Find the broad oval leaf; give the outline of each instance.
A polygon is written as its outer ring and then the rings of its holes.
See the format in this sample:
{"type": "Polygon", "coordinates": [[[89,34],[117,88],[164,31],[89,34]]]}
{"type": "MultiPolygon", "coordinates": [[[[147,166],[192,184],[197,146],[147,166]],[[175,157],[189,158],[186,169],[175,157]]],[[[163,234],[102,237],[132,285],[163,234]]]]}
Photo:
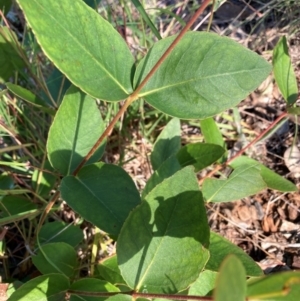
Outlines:
{"type": "Polygon", "coordinates": [[[273,58],[274,76],[277,84],[284,98],[290,106],[295,103],[298,97],[298,88],[297,81],[289,55],[286,37],[282,36],[274,49],[273,54],[273,58]]]}
{"type": "MultiPolygon", "coordinates": [[[[47,144],[48,158],[54,168],[55,168],[65,175],[71,174],[81,162],[94,145],[104,130],[104,124],[100,112],[94,99],[93,99],[82,92],[75,86],[71,86],[68,90],[50,128],[47,144]]],[[[104,149],[104,143],[103,143],[87,163],[92,163],[98,161],[102,156],[104,149]]]]}
{"type": "Polygon", "coordinates": [[[260,300],[281,301],[298,301],[300,293],[300,271],[287,271],[289,272],[279,273],[258,278],[253,278],[248,281],[247,290],[247,296],[249,300],[254,299],[260,300]]]}
{"type": "MultiPolygon", "coordinates": [[[[44,100],[43,100],[36,95],[32,92],[18,85],[8,82],[4,84],[6,85],[6,87],[14,94],[18,97],[26,101],[35,105],[40,108],[43,109],[43,107],[47,107],[47,105],[44,100]]],[[[50,109],[48,109],[48,112],[52,114],[50,115],[54,115],[54,111],[50,109]]]]}
{"type": "Polygon", "coordinates": [[[278,190],[283,192],[298,191],[298,190],[297,186],[288,180],[279,175],[262,164],[255,160],[245,156],[240,156],[230,163],[230,166],[236,169],[237,168],[242,165],[249,164],[256,164],[260,167],[261,171],[260,174],[267,186],[271,189],[278,190]]]}
{"type": "Polygon", "coordinates": [[[246,301],[246,292],[247,288],[246,283],[246,274],[243,266],[238,257],[234,255],[229,255],[223,262],[220,269],[219,274],[216,281],[216,286],[213,295],[214,296],[213,301],[246,301]]]}
{"type": "Polygon", "coordinates": [[[51,243],[43,245],[39,251],[37,255],[32,257],[32,261],[39,271],[43,274],[60,273],[70,278],[74,277],[78,264],[77,258],[77,254],[73,247],[63,242],[57,243],[51,243]]]}
{"type": "MultiPolygon", "coordinates": [[[[213,33],[197,32],[188,32],[170,54],[140,92],[139,96],[143,98],[154,107],[169,115],[187,119],[203,119],[217,114],[237,104],[259,85],[271,71],[271,65],[260,56],[226,37],[221,37],[213,33]]],[[[138,66],[134,79],[135,87],[142,81],[172,42],[175,37],[170,37],[157,42],[138,66]]]]}
{"type": "Polygon", "coordinates": [[[205,268],[209,270],[216,271],[220,269],[221,264],[226,257],[230,254],[235,254],[243,264],[246,271],[247,276],[259,276],[263,275],[263,273],[259,266],[255,262],[251,257],[246,254],[243,250],[226,239],[218,234],[211,231],[210,234],[210,244],[209,248],[210,254],[210,258],[205,268]]]}
{"type": "Polygon", "coordinates": [[[56,242],[64,242],[70,245],[74,248],[83,240],[83,233],[79,226],[75,226],[71,224],[66,224],[63,222],[57,221],[53,221],[55,222],[49,222],[44,224],[41,228],[38,234],[38,238],[41,245],[51,242],[51,243],[56,242]]]}
{"type": "Polygon", "coordinates": [[[49,0],[18,0],[19,3],[25,14],[27,20],[36,36],[38,41],[46,54],[63,73],[77,86],[87,93],[95,97],[110,101],[116,101],[124,99],[132,92],[131,73],[133,68],[134,60],[126,43],[116,30],[93,9],[89,7],[81,0],[47,1],[49,0]]]}
{"type": "Polygon", "coordinates": [[[217,161],[225,152],[224,148],[218,145],[205,143],[195,143],[193,144],[188,144],[180,149],[176,156],[178,160],[182,167],[188,166],[189,165],[193,165],[195,169],[195,173],[217,161]]]}
{"type": "Polygon", "coordinates": [[[151,156],[151,163],[154,170],[155,170],[166,160],[172,155],[176,154],[179,149],[180,149],[181,145],[181,137],[180,120],[174,117],[166,126],[157,138],[152,151],[151,156]]]}
{"type": "MultiPolygon", "coordinates": [[[[122,294],[118,294],[114,296],[108,298],[107,301],[132,301],[132,297],[129,295],[122,294]]],[[[140,299],[136,299],[137,301],[140,299]]]]}
{"type": "Polygon", "coordinates": [[[36,204],[29,200],[23,197],[19,196],[7,195],[2,198],[0,202],[0,209],[2,212],[1,217],[8,217],[14,215],[18,215],[22,213],[30,212],[34,210],[38,212],[38,207],[36,204]]]}
{"type": "Polygon", "coordinates": [[[167,178],[168,178],[174,174],[182,168],[175,155],[171,156],[161,164],[159,168],[156,170],[154,172],[148,180],[146,184],[142,193],[142,199],[155,187],[167,178]]]}
{"type": "Polygon", "coordinates": [[[94,278],[84,278],[86,279],[82,279],[75,282],[71,285],[70,289],[73,293],[70,293],[70,301],[103,301],[108,299],[108,296],[104,297],[96,296],[88,296],[88,293],[92,293],[111,292],[111,293],[116,292],[114,293],[120,292],[120,290],[109,282],[101,280],[94,278]],[[86,292],[87,296],[83,294],[86,292]],[[74,292],[78,291],[78,293],[74,292]]]}
{"type": "Polygon", "coordinates": [[[244,197],[255,194],[264,189],[268,187],[267,186],[260,174],[261,169],[258,163],[253,163],[251,164],[245,164],[237,167],[232,173],[229,178],[224,180],[214,179],[205,179],[203,183],[202,191],[206,202],[226,202],[238,200],[244,197]]]}
{"type": "Polygon", "coordinates": [[[140,197],[134,183],[128,174],[120,167],[113,165],[101,163],[95,163],[82,168],[76,176],[68,176],[63,178],[60,189],[62,197],[74,211],[78,212],[83,217],[102,230],[114,235],[118,235],[121,228],[130,211],[140,203],[140,197]]]}
{"type": "Polygon", "coordinates": [[[21,56],[22,48],[17,41],[18,39],[14,32],[6,27],[0,26],[0,83],[3,83],[8,80],[10,76],[12,76],[14,72],[20,70],[25,66],[25,62],[23,60],[21,56]]]}
{"type": "Polygon", "coordinates": [[[200,274],[196,281],[193,283],[189,289],[189,295],[206,296],[211,293],[215,286],[215,283],[218,273],[213,271],[208,270],[206,265],[206,270],[201,273],[200,274]]]}
{"type": "Polygon", "coordinates": [[[222,134],[214,118],[210,117],[202,120],[200,120],[200,124],[201,132],[203,135],[206,143],[210,143],[215,144],[220,146],[224,149],[225,153],[224,154],[218,161],[219,163],[223,163],[226,161],[227,153],[227,147],[222,135],[222,134]]]}
{"type": "Polygon", "coordinates": [[[39,276],[25,283],[13,293],[7,301],[29,301],[27,300],[34,301],[61,301],[65,300],[65,295],[69,287],[69,279],[61,274],[49,274],[47,275],[39,276]]]}
{"type": "Polygon", "coordinates": [[[195,281],[207,262],[208,258],[209,231],[206,213],[201,193],[199,189],[197,180],[192,167],[186,167],[156,186],[146,197],[142,204],[132,211],[122,227],[117,246],[117,255],[120,270],[124,279],[131,288],[141,292],[145,289],[150,293],[176,293],[186,288],[195,281]]]}
{"type": "Polygon", "coordinates": [[[4,173],[0,174],[0,191],[2,190],[6,190],[13,189],[14,185],[14,180],[12,176],[8,173],[6,172],[2,172],[4,173]]]}
{"type": "Polygon", "coordinates": [[[103,259],[99,264],[95,266],[95,275],[100,278],[105,280],[115,285],[118,284],[126,284],[126,283],[121,275],[120,269],[119,269],[117,261],[117,257],[116,255],[103,259]]]}
{"type": "Polygon", "coordinates": [[[35,190],[36,193],[41,196],[44,197],[48,196],[50,192],[53,188],[58,178],[58,174],[57,176],[53,171],[54,171],[49,161],[47,160],[42,164],[44,165],[40,167],[43,169],[35,169],[32,175],[32,186],[35,190]]]}

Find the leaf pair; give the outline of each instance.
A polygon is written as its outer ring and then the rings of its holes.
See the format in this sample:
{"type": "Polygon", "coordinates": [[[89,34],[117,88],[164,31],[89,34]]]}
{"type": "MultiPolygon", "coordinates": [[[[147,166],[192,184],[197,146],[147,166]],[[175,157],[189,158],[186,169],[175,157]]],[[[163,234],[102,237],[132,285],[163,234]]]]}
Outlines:
{"type": "MultiPolygon", "coordinates": [[[[27,19],[44,51],[60,70],[77,86],[91,96],[110,101],[119,101],[128,97],[147,75],[176,37],[171,37],[158,41],[151,49],[135,70],[133,57],[125,42],[112,26],[81,0],[72,0],[50,3],[46,0],[33,1],[19,0],[20,5],[24,11],[27,19]]],[[[153,106],[163,112],[170,115],[188,119],[197,118],[205,118],[216,114],[235,105],[257,87],[270,71],[271,67],[264,59],[229,39],[209,33],[188,32],[168,57],[163,61],[158,70],[138,93],[137,97],[142,97],[153,106]]]]}

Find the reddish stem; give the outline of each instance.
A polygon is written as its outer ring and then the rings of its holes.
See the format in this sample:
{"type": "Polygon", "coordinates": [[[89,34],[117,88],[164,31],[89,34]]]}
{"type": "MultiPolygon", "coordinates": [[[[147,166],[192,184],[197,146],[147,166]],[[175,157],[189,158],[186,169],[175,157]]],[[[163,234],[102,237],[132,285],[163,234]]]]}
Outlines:
{"type": "Polygon", "coordinates": [[[158,61],[132,94],[129,96],[124,105],[110,123],[107,128],[92,148],[79,165],[73,173],[74,177],[83,166],[91,157],[101,144],[104,139],[109,136],[114,126],[118,120],[126,110],[131,103],[137,99],[139,95],[138,95],[141,90],[157,70],[163,62],[172,51],[186,32],[190,29],[193,24],[204,10],[210,4],[211,0],[205,0],[200,7],[190,20],[178,35],[176,38],[165,52],[158,61]]]}
{"type": "Polygon", "coordinates": [[[288,115],[288,112],[284,112],[272,123],[261,133],[251,142],[245,147],[239,151],[239,152],[229,159],[222,165],[219,165],[215,168],[203,178],[198,181],[199,185],[201,185],[206,178],[208,178],[212,177],[215,173],[224,167],[228,165],[234,160],[238,157],[242,155],[244,152],[261,139],[272,129],[273,129],[276,124],[277,124],[284,118],[288,115]]]}

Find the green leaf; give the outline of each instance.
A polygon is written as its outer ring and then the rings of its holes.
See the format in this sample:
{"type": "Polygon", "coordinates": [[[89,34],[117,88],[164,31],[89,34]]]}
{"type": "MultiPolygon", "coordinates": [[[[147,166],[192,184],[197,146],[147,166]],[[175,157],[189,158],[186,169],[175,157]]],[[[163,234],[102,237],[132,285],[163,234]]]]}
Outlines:
{"type": "Polygon", "coordinates": [[[7,190],[12,189],[14,185],[14,181],[12,177],[12,176],[5,172],[3,172],[0,176],[0,190],[7,190]]]}
{"type": "Polygon", "coordinates": [[[23,197],[16,196],[12,196],[8,195],[8,196],[3,197],[1,201],[0,202],[0,208],[2,212],[1,216],[4,217],[8,217],[14,215],[16,215],[33,210],[37,210],[38,206],[29,200],[23,197]]]}
{"type": "Polygon", "coordinates": [[[3,14],[6,15],[9,11],[12,4],[12,0],[0,0],[0,10],[2,10],[3,14]]]}
{"type": "Polygon", "coordinates": [[[33,209],[34,210],[30,210],[15,214],[16,215],[11,215],[0,219],[0,226],[7,224],[16,222],[27,218],[30,219],[34,218],[35,217],[40,214],[41,210],[33,209]]]}
{"type": "Polygon", "coordinates": [[[18,42],[17,37],[14,32],[5,27],[0,26],[0,83],[6,82],[9,78],[9,77],[13,75],[15,71],[22,69],[25,65],[22,59],[19,54],[22,49],[18,42]]]}
{"type": "Polygon", "coordinates": [[[110,101],[117,101],[126,98],[132,91],[131,77],[134,61],[133,57],[126,43],[116,30],[93,9],[89,7],[81,0],[66,0],[62,1],[34,0],[30,1],[24,0],[18,0],[19,3],[25,14],[27,20],[36,36],[39,43],[46,54],[63,73],[66,74],[69,80],[88,94],[98,98],[110,101]]]}
{"type": "Polygon", "coordinates": [[[83,0],[87,5],[95,9],[100,4],[98,3],[102,0],[83,0]]]}
{"type": "Polygon", "coordinates": [[[279,273],[273,275],[263,276],[265,277],[251,279],[248,281],[247,294],[248,298],[252,300],[253,299],[273,301],[298,301],[300,293],[300,272],[296,271],[291,271],[287,272],[279,273]]]}
{"type": "MultiPolygon", "coordinates": [[[[181,40],[140,92],[139,96],[143,98],[154,107],[169,115],[185,119],[203,119],[217,114],[237,104],[259,85],[271,71],[271,65],[261,57],[226,37],[221,37],[213,33],[197,32],[188,32],[181,40]]],[[[159,41],[152,47],[144,59],[139,64],[133,80],[136,87],[146,76],[175,38],[170,37],[159,41]]]]}
{"type": "Polygon", "coordinates": [[[210,234],[210,247],[209,245],[210,258],[205,268],[209,270],[216,271],[220,269],[221,264],[226,257],[230,254],[236,255],[243,264],[246,271],[247,276],[259,276],[263,275],[263,273],[259,266],[255,262],[251,257],[246,254],[243,250],[226,239],[216,233],[211,231],[210,234]]]}
{"type": "Polygon", "coordinates": [[[43,245],[36,256],[32,256],[33,263],[42,274],[59,273],[63,274],[67,277],[71,278],[75,276],[76,269],[78,268],[77,254],[73,247],[63,242],[57,243],[51,243],[43,245]]]}
{"type": "MultiPolygon", "coordinates": [[[[41,108],[41,107],[45,107],[47,106],[45,102],[37,96],[35,95],[30,91],[22,87],[12,83],[6,82],[5,84],[9,91],[10,91],[18,97],[24,100],[41,108]]],[[[53,115],[54,113],[54,111],[52,111],[53,115]]],[[[50,110],[48,111],[51,112],[50,110]]]]}
{"type": "Polygon", "coordinates": [[[212,290],[214,289],[216,280],[218,273],[213,271],[207,270],[206,270],[201,273],[200,274],[196,281],[192,284],[189,290],[189,295],[205,296],[210,295],[212,290]]]}
{"type": "Polygon", "coordinates": [[[115,285],[118,284],[126,284],[126,283],[121,275],[120,270],[118,266],[117,260],[117,256],[115,254],[114,256],[107,258],[106,258],[99,264],[95,266],[96,271],[97,273],[96,275],[109,282],[115,285]]]}
{"type": "Polygon", "coordinates": [[[132,0],[132,2],[138,11],[145,22],[151,30],[155,36],[158,40],[162,39],[162,38],[159,32],[149,17],[146,11],[142,5],[139,0],[132,0]]]}
{"type": "Polygon", "coordinates": [[[53,169],[48,160],[47,160],[42,168],[42,170],[36,169],[34,171],[32,175],[32,186],[35,190],[37,194],[43,197],[47,196],[53,188],[57,179],[58,179],[58,176],[53,173],[53,169]]]}
{"type": "Polygon", "coordinates": [[[74,248],[83,240],[83,233],[79,226],[75,226],[71,224],[66,224],[63,222],[57,221],[53,221],[55,222],[49,222],[43,225],[38,234],[39,241],[41,245],[51,242],[51,243],[58,242],[64,242],[70,245],[74,248]]]}
{"type": "MultiPolygon", "coordinates": [[[[108,282],[94,278],[86,278],[75,282],[71,285],[70,290],[81,292],[93,293],[94,291],[95,293],[102,292],[119,292],[119,289],[113,285],[108,282]]],[[[71,295],[70,301],[102,301],[107,300],[107,297],[104,297],[86,296],[82,294],[78,293],[79,294],[73,293],[69,295],[71,295]]]]}
{"type": "Polygon", "coordinates": [[[230,166],[234,168],[234,169],[237,168],[242,165],[249,164],[258,164],[261,170],[261,176],[268,187],[268,188],[281,191],[283,192],[298,191],[298,189],[296,185],[295,185],[291,182],[277,174],[268,168],[261,164],[255,160],[245,156],[240,156],[230,163],[230,166]]]}
{"type": "Polygon", "coordinates": [[[298,91],[297,80],[291,62],[288,51],[287,41],[284,35],[278,42],[276,46],[273,51],[273,67],[275,79],[278,86],[284,98],[287,102],[290,105],[294,104],[298,98],[298,91]]]}
{"type": "Polygon", "coordinates": [[[186,167],[156,186],[146,197],[142,204],[133,210],[125,222],[118,239],[117,252],[119,267],[123,276],[129,287],[141,292],[145,289],[150,293],[176,293],[186,288],[195,281],[207,262],[209,254],[207,249],[209,241],[209,231],[206,213],[201,193],[199,189],[197,180],[192,167],[186,167]]]}
{"type": "MultiPolygon", "coordinates": [[[[108,298],[107,301],[132,301],[132,297],[129,295],[119,294],[108,298]]],[[[138,301],[138,299],[136,300],[138,301]]]]}
{"type": "MultiPolygon", "coordinates": [[[[214,12],[218,10],[220,6],[226,2],[228,0],[215,0],[214,2],[214,6],[213,10],[214,12]]],[[[213,1],[214,0],[210,1],[213,2],[213,1]]]]}
{"type": "Polygon", "coordinates": [[[256,163],[246,164],[238,166],[226,180],[212,179],[204,179],[202,191],[206,202],[226,202],[238,200],[244,197],[255,194],[264,189],[268,187],[267,186],[260,174],[261,170],[260,166],[256,163]]]}
{"type": "Polygon", "coordinates": [[[287,110],[288,113],[294,115],[298,115],[299,117],[300,113],[300,107],[288,107],[287,110]]]}
{"type": "Polygon", "coordinates": [[[234,255],[229,255],[224,261],[221,266],[219,274],[216,283],[216,287],[213,294],[214,296],[213,301],[245,301],[247,287],[246,284],[246,274],[243,266],[238,257],[234,255]]]}
{"type": "MultiPolygon", "coordinates": [[[[50,129],[47,144],[48,158],[54,168],[55,168],[65,175],[71,174],[81,162],[94,145],[104,130],[105,126],[95,100],[81,92],[78,88],[71,86],[63,100],[56,115],[53,123],[50,129]]],[[[104,151],[104,142],[87,163],[92,163],[98,161],[101,157],[104,151]]]]}
{"type": "Polygon", "coordinates": [[[224,154],[225,150],[221,146],[213,144],[203,143],[195,143],[193,144],[188,144],[180,149],[176,156],[182,167],[188,166],[189,165],[193,165],[195,169],[195,173],[201,170],[215,162],[224,154]]]}
{"type": "Polygon", "coordinates": [[[142,199],[144,199],[147,194],[155,187],[160,183],[167,178],[168,178],[178,171],[182,168],[178,161],[178,159],[174,156],[176,155],[172,155],[162,163],[158,169],[153,173],[147,182],[144,189],[142,193],[142,199]]]}
{"type": "Polygon", "coordinates": [[[210,143],[218,145],[222,147],[226,152],[218,162],[222,163],[226,161],[226,155],[227,151],[226,144],[218,127],[215,121],[212,117],[211,117],[201,120],[200,119],[200,123],[201,131],[204,137],[206,143],[210,143]]]}
{"type": "MultiPolygon", "coordinates": [[[[71,82],[67,79],[65,75],[60,72],[59,69],[55,68],[54,70],[46,81],[47,88],[52,98],[56,104],[60,104],[66,92],[70,87],[71,86],[71,82]]],[[[42,93],[44,98],[45,99],[49,105],[53,106],[53,104],[49,96],[44,93],[42,93]]]]}
{"type": "Polygon", "coordinates": [[[130,211],[140,203],[140,197],[134,183],[128,174],[120,167],[113,165],[101,163],[95,163],[82,168],[76,176],[68,176],[63,178],[60,189],[62,197],[74,211],[78,212],[83,217],[102,230],[114,235],[118,235],[121,228],[130,211]]]}
{"type": "Polygon", "coordinates": [[[172,155],[176,154],[180,148],[181,144],[181,137],[180,120],[174,117],[166,126],[157,138],[153,148],[153,152],[151,154],[151,163],[154,170],[158,169],[161,164],[172,155]]]}
{"type": "Polygon", "coordinates": [[[27,282],[14,292],[11,296],[7,301],[29,301],[27,300],[34,301],[61,301],[65,300],[65,296],[66,292],[69,288],[69,282],[68,278],[63,275],[59,274],[49,274],[47,275],[39,276],[27,282]]]}

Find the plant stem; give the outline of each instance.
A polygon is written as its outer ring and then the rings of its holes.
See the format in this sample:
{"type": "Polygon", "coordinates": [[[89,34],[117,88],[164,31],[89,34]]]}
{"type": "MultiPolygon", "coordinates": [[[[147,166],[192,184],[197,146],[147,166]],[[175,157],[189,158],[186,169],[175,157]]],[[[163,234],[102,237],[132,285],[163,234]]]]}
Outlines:
{"type": "Polygon", "coordinates": [[[261,133],[251,142],[245,147],[239,151],[239,152],[229,159],[222,165],[215,166],[217,167],[209,173],[203,178],[198,181],[199,185],[201,185],[206,178],[210,178],[211,177],[218,171],[224,167],[227,166],[234,160],[238,157],[242,155],[244,152],[261,139],[277,124],[284,118],[288,115],[288,112],[283,112],[278,118],[261,133]]]}
{"type": "Polygon", "coordinates": [[[125,103],[122,108],[121,108],[103,133],[89,152],[78,166],[73,173],[75,177],[79,171],[83,166],[90,158],[98,148],[104,139],[109,136],[113,128],[116,123],[132,102],[138,99],[138,95],[141,90],[157,70],[163,62],[175,47],[184,35],[190,28],[207,6],[210,4],[211,0],[204,0],[201,6],[186,25],[181,31],[176,38],[165,52],[158,61],[132,94],[128,97],[125,103]]]}
{"type": "Polygon", "coordinates": [[[213,297],[189,295],[181,295],[165,294],[145,293],[133,292],[135,291],[127,292],[94,292],[82,291],[70,290],[66,293],[71,294],[80,295],[94,297],[108,297],[120,294],[123,294],[132,296],[133,301],[137,298],[150,298],[148,299],[159,298],[175,300],[187,300],[208,301],[213,301],[213,297]]]}
{"type": "Polygon", "coordinates": [[[211,0],[204,0],[201,6],[200,7],[186,25],[181,31],[175,39],[154,66],[144,79],[139,85],[136,89],[131,96],[134,98],[136,97],[137,98],[139,93],[153,75],[157,70],[163,62],[172,51],[185,34],[191,27],[197,19],[203,12],[208,5],[210,4],[211,0]]]}
{"type": "Polygon", "coordinates": [[[129,106],[134,100],[129,96],[125,103],[117,113],[113,119],[108,126],[94,145],[89,152],[81,162],[78,166],[73,173],[74,176],[76,176],[79,171],[82,167],[90,158],[98,148],[106,137],[110,135],[111,131],[112,131],[114,126],[119,119],[129,106]]]}

